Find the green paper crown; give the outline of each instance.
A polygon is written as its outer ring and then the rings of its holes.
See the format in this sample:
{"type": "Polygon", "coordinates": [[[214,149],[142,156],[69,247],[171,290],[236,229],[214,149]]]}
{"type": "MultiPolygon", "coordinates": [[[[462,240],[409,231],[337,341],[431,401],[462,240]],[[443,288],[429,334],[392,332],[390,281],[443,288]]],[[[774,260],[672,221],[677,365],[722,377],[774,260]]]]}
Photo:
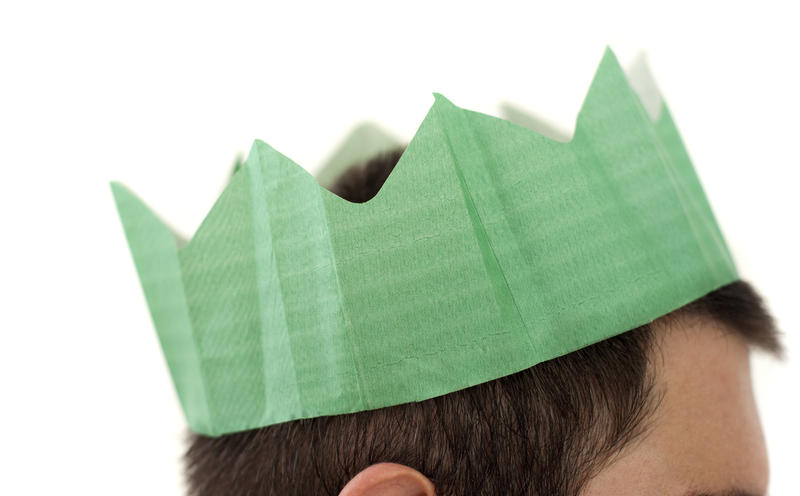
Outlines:
{"type": "Polygon", "coordinates": [[[111,185],[150,311],[188,423],[194,432],[214,436],[297,419],[361,411],[432,398],[508,375],[640,326],[738,278],[734,264],[666,106],[654,123],[632,90],[614,55],[607,50],[580,112],[572,141],[564,144],[502,119],[459,108],[439,94],[378,196],[363,204],[351,203],[329,192],[301,167],[260,140],[255,142],[245,163],[233,177],[189,243],[181,247],[167,226],[122,184],[111,185]]]}

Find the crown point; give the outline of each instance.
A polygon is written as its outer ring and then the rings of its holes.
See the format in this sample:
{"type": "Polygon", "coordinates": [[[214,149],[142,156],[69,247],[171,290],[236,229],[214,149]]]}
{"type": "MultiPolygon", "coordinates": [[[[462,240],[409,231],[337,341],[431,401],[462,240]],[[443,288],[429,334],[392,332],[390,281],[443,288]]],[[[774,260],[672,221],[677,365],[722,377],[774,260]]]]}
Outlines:
{"type": "Polygon", "coordinates": [[[255,139],[252,145],[244,164],[245,167],[249,167],[251,168],[265,162],[269,162],[272,156],[278,152],[275,149],[265,142],[259,139],[255,139]]]}
{"type": "Polygon", "coordinates": [[[116,181],[110,181],[109,184],[116,204],[118,209],[121,213],[127,209],[130,204],[143,204],[141,201],[130,189],[120,182],[116,181]]]}
{"type": "Polygon", "coordinates": [[[248,158],[271,148],[267,143],[259,139],[255,139],[252,145],[248,154],[248,158]]]}
{"type": "Polygon", "coordinates": [[[609,64],[620,67],[621,70],[621,66],[616,55],[609,45],[606,45],[603,56],[601,60],[600,66],[603,66],[609,64]]]}
{"type": "Polygon", "coordinates": [[[110,181],[109,184],[113,194],[116,198],[120,193],[127,191],[127,188],[121,183],[117,181],[110,181]]]}
{"type": "Polygon", "coordinates": [[[442,94],[437,92],[433,92],[433,95],[435,99],[435,103],[444,104],[451,106],[455,106],[452,102],[443,95],[442,94]]]}

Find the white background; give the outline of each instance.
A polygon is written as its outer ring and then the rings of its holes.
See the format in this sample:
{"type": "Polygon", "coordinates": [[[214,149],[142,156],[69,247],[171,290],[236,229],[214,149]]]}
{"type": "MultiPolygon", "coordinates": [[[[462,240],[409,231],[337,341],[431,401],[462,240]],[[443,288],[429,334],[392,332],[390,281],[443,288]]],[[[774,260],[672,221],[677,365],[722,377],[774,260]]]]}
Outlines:
{"type": "Polygon", "coordinates": [[[66,2],[3,2],[0,7],[0,287],[0,389],[0,494],[179,494],[182,486],[179,463],[184,425],[109,190],[108,180],[121,179],[183,233],[193,232],[221,190],[234,159],[260,137],[312,172],[353,125],[364,119],[377,120],[403,140],[409,140],[439,91],[460,106],[496,115],[498,103],[508,100],[547,118],[569,133],[606,43],[625,64],[643,49],[674,115],[743,276],[763,292],[786,334],[789,357],[783,364],[758,356],[755,368],[756,386],[772,462],[772,495],[798,495],[800,340],[798,333],[798,196],[798,16],[783,2],[701,4],[697,2],[477,3],[392,3],[260,4],[146,1],[123,4],[75,0],[66,2]]]}

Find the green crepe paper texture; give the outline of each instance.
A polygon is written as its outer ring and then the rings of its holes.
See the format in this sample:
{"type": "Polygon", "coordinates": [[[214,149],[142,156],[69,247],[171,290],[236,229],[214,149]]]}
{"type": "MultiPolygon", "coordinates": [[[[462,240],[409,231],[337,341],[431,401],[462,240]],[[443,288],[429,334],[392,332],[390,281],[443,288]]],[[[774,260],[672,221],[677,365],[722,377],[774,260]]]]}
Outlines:
{"type": "Polygon", "coordinates": [[[738,278],[736,269],[666,105],[653,124],[610,50],[606,51],[580,112],[573,140],[564,144],[504,120],[457,107],[439,95],[377,197],[363,204],[351,203],[329,192],[300,166],[259,140],[188,244],[179,246],[169,229],[130,190],[115,182],[112,188],[151,314],[188,423],[196,433],[215,436],[297,419],[361,411],[432,398],[511,374],[640,326],[738,278]]]}

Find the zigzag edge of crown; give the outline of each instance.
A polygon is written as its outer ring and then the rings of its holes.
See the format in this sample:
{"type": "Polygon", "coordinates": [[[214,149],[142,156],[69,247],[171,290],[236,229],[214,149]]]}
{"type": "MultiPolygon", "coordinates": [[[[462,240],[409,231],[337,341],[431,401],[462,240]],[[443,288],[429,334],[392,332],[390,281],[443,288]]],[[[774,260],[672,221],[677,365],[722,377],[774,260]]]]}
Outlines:
{"type": "MultiPolygon", "coordinates": [[[[530,133],[550,142],[568,145],[572,142],[581,129],[586,107],[590,102],[591,91],[598,73],[602,71],[604,67],[613,66],[628,81],[627,77],[610,47],[606,47],[603,57],[595,73],[595,77],[584,98],[575,123],[571,139],[567,141],[560,141],[538,131],[510,121],[510,124],[524,128],[530,133]]],[[[309,171],[262,140],[256,139],[251,147],[248,158],[257,151],[281,158],[275,161],[277,165],[272,170],[277,173],[279,167],[288,167],[299,173],[314,177],[309,171]]],[[[188,240],[184,239],[173,230],[160,217],[156,216],[174,234],[179,251],[187,247],[198,234],[202,233],[206,227],[206,221],[218,206],[219,199],[225,195],[225,190],[229,188],[228,183],[218,198],[194,233],[188,240]]],[[[429,115],[442,108],[458,111],[480,113],[458,107],[454,104],[441,93],[433,92],[434,102],[427,115],[429,115]]],[[[651,122],[673,121],[665,101],[660,98],[660,110],[655,118],[650,117],[651,122]]],[[[126,194],[136,196],[132,191],[119,181],[111,181],[110,185],[115,195],[126,194]]],[[[319,193],[335,198],[345,204],[351,204],[355,208],[360,208],[364,204],[354,204],[333,194],[324,186],[318,184],[319,193]]],[[[411,147],[420,131],[421,123],[407,147],[411,147]]],[[[387,179],[386,184],[381,189],[378,194],[385,189],[391,188],[391,180],[387,179]]],[[[642,103],[640,97],[630,86],[629,91],[642,103]]],[[[239,171],[253,162],[246,159],[239,171]]],[[[504,120],[498,117],[486,115],[489,117],[504,120]]],[[[396,168],[401,167],[399,162],[396,168]]]]}

